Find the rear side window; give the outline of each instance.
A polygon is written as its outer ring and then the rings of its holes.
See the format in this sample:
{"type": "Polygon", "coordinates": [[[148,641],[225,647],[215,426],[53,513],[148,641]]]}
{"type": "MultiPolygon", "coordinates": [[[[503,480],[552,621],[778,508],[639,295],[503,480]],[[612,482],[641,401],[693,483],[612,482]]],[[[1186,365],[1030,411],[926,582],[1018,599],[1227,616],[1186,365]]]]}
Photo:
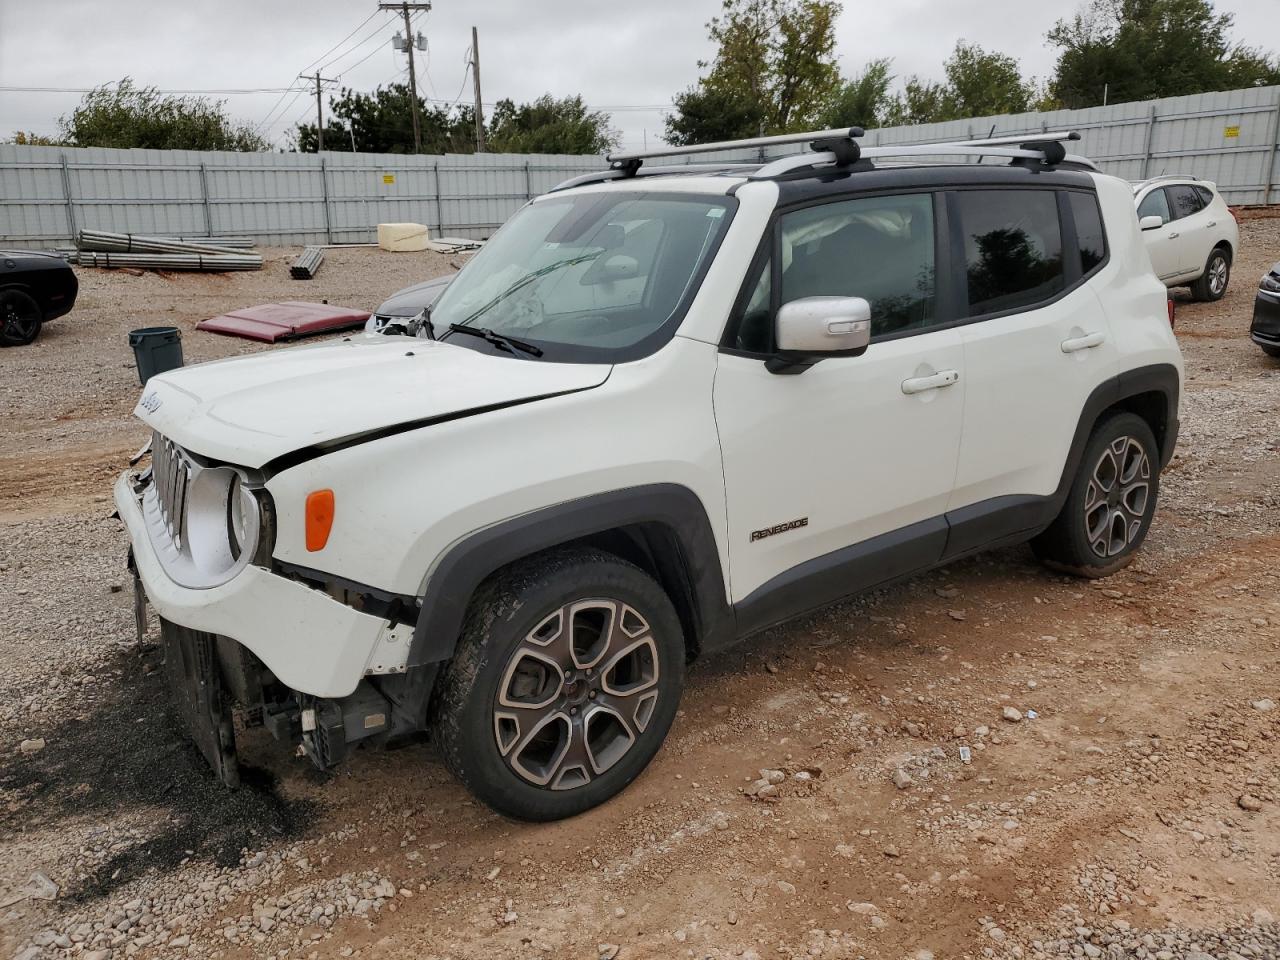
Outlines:
{"type": "Polygon", "coordinates": [[[1169,203],[1174,219],[1180,219],[1194,214],[1203,209],[1204,204],[1195,187],[1187,185],[1173,185],[1165,188],[1169,198],[1169,203]]]}
{"type": "Polygon", "coordinates": [[[1106,258],[1106,241],[1099,208],[1096,198],[1090,194],[1072,192],[1067,194],[1074,222],[1079,256],[1081,275],[1087,275],[1106,258]]]}
{"type": "Polygon", "coordinates": [[[977,190],[955,193],[956,207],[963,235],[968,293],[968,313],[970,317],[1028,306],[1052,297],[1065,288],[1062,240],[1055,192],[1047,190],[977,190]]]}
{"type": "Polygon", "coordinates": [[[931,193],[868,197],[824,204],[788,213],[781,220],[781,303],[812,296],[846,296],[866,298],[871,308],[871,330],[873,337],[928,327],[935,318],[935,247],[933,201],[931,193]]]}
{"type": "Polygon", "coordinates": [[[1214,195],[1212,191],[1204,187],[1198,186],[1194,188],[1200,196],[1204,207],[1210,206],[1214,199],[1214,195]]]}
{"type": "Polygon", "coordinates": [[[1163,221],[1167,222],[1171,219],[1171,215],[1168,200],[1163,189],[1156,189],[1149,193],[1139,204],[1137,215],[1139,219],[1149,216],[1160,216],[1163,221]]]}

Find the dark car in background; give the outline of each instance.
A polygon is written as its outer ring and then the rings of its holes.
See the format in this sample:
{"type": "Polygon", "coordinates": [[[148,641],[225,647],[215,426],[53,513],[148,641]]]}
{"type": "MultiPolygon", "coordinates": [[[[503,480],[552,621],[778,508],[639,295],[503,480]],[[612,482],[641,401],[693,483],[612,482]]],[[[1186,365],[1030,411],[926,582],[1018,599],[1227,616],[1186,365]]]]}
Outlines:
{"type": "Polygon", "coordinates": [[[1269,356],[1280,359],[1280,263],[1276,263],[1268,274],[1262,278],[1255,300],[1253,318],[1250,333],[1252,339],[1269,356]]]}
{"type": "Polygon", "coordinates": [[[0,346],[19,346],[28,344],[36,339],[43,324],[69,312],[74,305],[78,289],[78,282],[72,268],[58,255],[32,251],[0,250],[0,346]]]}
{"type": "Polygon", "coordinates": [[[381,333],[390,325],[393,332],[402,332],[403,325],[433,305],[456,274],[448,274],[404,288],[382,303],[369,318],[365,327],[366,332],[381,333]]]}

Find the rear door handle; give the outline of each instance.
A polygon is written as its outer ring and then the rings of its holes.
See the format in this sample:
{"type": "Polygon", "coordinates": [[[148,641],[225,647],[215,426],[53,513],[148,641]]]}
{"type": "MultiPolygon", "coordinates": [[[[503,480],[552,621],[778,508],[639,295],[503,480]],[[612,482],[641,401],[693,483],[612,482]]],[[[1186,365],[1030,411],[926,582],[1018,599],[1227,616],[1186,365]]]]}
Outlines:
{"type": "Polygon", "coordinates": [[[1078,337],[1067,339],[1061,342],[1061,350],[1065,353],[1071,353],[1098,346],[1104,342],[1106,335],[1102,332],[1094,332],[1078,337]]]}
{"type": "Polygon", "coordinates": [[[1217,221],[1216,220],[1212,220],[1208,222],[1207,226],[1212,227],[1213,227],[1217,225],[1217,221]]]}
{"type": "Polygon", "coordinates": [[[960,378],[959,371],[952,369],[939,371],[933,375],[906,379],[900,384],[903,394],[912,395],[954,385],[960,378]]]}

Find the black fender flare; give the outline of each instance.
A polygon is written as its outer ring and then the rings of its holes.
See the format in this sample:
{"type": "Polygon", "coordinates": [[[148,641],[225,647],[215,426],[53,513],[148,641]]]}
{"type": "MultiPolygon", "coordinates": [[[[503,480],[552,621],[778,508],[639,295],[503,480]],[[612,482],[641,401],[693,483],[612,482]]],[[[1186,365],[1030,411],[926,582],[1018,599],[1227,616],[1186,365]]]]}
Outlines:
{"type": "Polygon", "coordinates": [[[703,501],[687,486],[663,483],[637,486],[583,497],[514,517],[473,533],[447,550],[427,579],[409,653],[408,667],[444,661],[452,657],[470,599],[481,582],[499,568],[528,556],[569,542],[637,525],[657,525],[675,537],[682,568],[678,573],[689,587],[695,629],[703,643],[718,643],[733,634],[733,612],[726,599],[726,582],[714,533],[703,501]]]}
{"type": "Polygon", "coordinates": [[[1094,389],[1086,400],[1067,456],[1059,486],[1053,495],[1054,517],[1065,501],[1078,470],[1085,446],[1097,423],[1105,411],[1139,395],[1154,393],[1163,395],[1165,403],[1164,423],[1155,425],[1153,431],[1160,446],[1161,470],[1168,466],[1175,449],[1179,427],[1178,410],[1181,382],[1177,368],[1171,364],[1154,364],[1128,370],[1104,382],[1094,389]]]}

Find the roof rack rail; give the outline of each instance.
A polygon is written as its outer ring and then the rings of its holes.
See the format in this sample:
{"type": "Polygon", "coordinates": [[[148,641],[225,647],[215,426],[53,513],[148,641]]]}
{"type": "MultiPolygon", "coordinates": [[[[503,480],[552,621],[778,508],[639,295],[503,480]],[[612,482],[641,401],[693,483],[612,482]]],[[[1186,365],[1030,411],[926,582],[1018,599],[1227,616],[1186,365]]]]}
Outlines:
{"type": "Polygon", "coordinates": [[[629,174],[622,169],[607,169],[588,173],[573,177],[554,186],[548,193],[569,189],[575,187],[633,177],[641,177],[681,175],[739,173],[746,174],[756,169],[760,164],[753,162],[726,162],[717,163],[690,163],[645,167],[629,174]]]}
{"type": "MultiPolygon", "coordinates": [[[[862,148],[860,154],[862,158],[927,156],[1006,157],[1017,163],[1033,163],[1052,166],[1065,162],[1086,169],[1097,169],[1093,163],[1084,157],[1067,154],[1062,142],[1079,140],[1079,134],[1073,131],[1044,133],[976,140],[895,146],[890,145],[862,148]]],[[[754,180],[773,179],[788,173],[840,163],[835,155],[829,152],[792,155],[767,163],[748,176],[754,180]]]]}
{"type": "Polygon", "coordinates": [[[618,171],[624,176],[633,176],[646,159],[692,154],[756,148],[802,143],[809,143],[815,151],[839,153],[841,165],[857,161],[859,150],[855,139],[865,134],[861,126],[817,131],[793,133],[685,146],[671,146],[650,150],[616,152],[606,156],[612,170],[618,171]]]}

